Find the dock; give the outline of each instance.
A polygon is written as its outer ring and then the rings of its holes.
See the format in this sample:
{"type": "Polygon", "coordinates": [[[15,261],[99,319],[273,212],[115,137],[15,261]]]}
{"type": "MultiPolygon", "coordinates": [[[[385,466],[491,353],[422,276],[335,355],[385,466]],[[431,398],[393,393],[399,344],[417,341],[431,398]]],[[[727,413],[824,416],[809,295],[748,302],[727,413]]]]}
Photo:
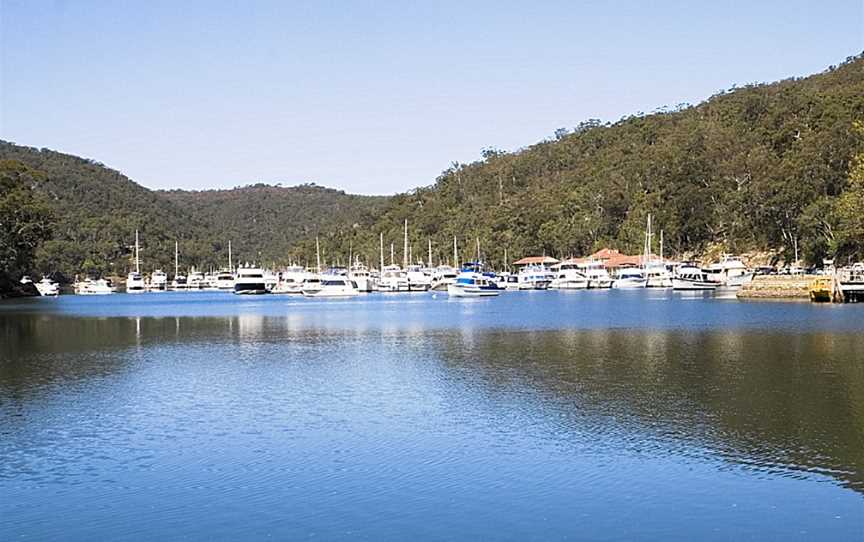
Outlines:
{"type": "Polygon", "coordinates": [[[748,283],[744,284],[737,294],[738,299],[810,299],[810,285],[816,275],[760,275],[755,277],[748,283]]]}

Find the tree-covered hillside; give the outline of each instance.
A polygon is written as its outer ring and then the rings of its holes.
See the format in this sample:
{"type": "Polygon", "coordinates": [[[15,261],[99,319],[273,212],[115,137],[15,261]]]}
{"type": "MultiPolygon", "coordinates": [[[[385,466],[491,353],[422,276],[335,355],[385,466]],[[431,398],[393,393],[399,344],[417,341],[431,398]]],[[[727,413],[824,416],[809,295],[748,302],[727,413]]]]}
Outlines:
{"type": "MultiPolygon", "coordinates": [[[[843,261],[864,257],[864,241],[846,216],[864,207],[859,193],[849,192],[851,159],[864,148],[864,136],[853,124],[864,117],[864,58],[856,57],[811,77],[737,88],[715,95],[699,105],[626,118],[613,124],[588,121],[572,130],[557,130],[555,137],[512,154],[487,149],[481,162],[451,165],[433,184],[396,197],[363,239],[353,238],[354,248],[375,255],[379,231],[401,246],[401,226],[406,217],[411,222],[413,251],[425,254],[426,239],[433,239],[440,257],[448,255],[454,234],[466,248],[478,237],[488,260],[500,264],[505,247],[513,257],[529,254],[580,255],[606,245],[639,252],[647,215],[654,214],[655,229],[663,228],[668,253],[697,251],[722,244],[729,251],[780,249],[790,261],[797,243],[801,255],[814,263],[831,254],[843,261]]],[[[334,236],[335,250],[347,253],[346,241],[334,236]]]]}

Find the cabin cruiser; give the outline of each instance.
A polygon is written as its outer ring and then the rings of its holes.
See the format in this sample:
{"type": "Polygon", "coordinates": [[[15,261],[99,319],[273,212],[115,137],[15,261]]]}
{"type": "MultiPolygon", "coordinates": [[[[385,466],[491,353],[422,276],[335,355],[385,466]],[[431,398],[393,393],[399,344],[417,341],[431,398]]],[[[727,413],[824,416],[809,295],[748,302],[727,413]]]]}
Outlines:
{"type": "Polygon", "coordinates": [[[176,291],[189,289],[189,284],[187,276],[180,274],[175,274],[175,276],[171,283],[170,289],[176,291]]]}
{"type": "Polygon", "coordinates": [[[188,288],[194,290],[199,290],[203,289],[207,287],[207,280],[205,275],[200,272],[193,269],[190,272],[188,279],[188,288]]]}
{"type": "Polygon", "coordinates": [[[407,266],[405,275],[408,283],[408,291],[428,291],[431,286],[431,274],[421,265],[410,265],[407,266]]]}
{"type": "Polygon", "coordinates": [[[602,262],[590,260],[577,263],[577,268],[589,281],[589,288],[611,288],[613,280],[602,262]]]}
{"type": "Polygon", "coordinates": [[[718,263],[713,264],[701,270],[707,275],[709,280],[716,282],[720,285],[732,288],[739,288],[752,280],[755,273],[747,268],[740,258],[727,255],[724,255],[723,259],[718,263]]]}
{"type": "Polygon", "coordinates": [[[380,280],[378,284],[378,290],[384,292],[405,292],[409,291],[409,283],[406,273],[402,271],[401,267],[397,265],[389,265],[383,267],[380,280]]]}
{"type": "Polygon", "coordinates": [[[845,301],[860,301],[864,300],[864,263],[858,262],[849,267],[840,270],[839,275],[839,287],[845,301]]]}
{"type": "Polygon", "coordinates": [[[263,294],[268,293],[266,288],[263,271],[259,267],[240,267],[237,272],[237,276],[234,282],[234,293],[245,295],[263,294]]]}
{"type": "Polygon", "coordinates": [[[449,284],[447,288],[448,295],[452,297],[487,297],[499,295],[503,290],[489,277],[483,274],[475,267],[466,267],[457,276],[455,283],[449,284]]]}
{"type": "Polygon", "coordinates": [[[611,287],[615,289],[632,289],[645,288],[647,285],[647,278],[641,269],[633,267],[619,269],[616,275],[616,279],[611,287]]]}
{"type": "Polygon", "coordinates": [[[310,296],[322,289],[322,279],[321,275],[317,274],[310,274],[302,281],[301,288],[301,293],[306,296],[310,296]]]}
{"type": "Polygon", "coordinates": [[[156,270],[151,274],[150,281],[150,290],[166,290],[168,282],[168,276],[164,271],[160,270],[156,270]]]}
{"type": "Polygon", "coordinates": [[[57,296],[60,292],[58,283],[45,276],[37,283],[35,285],[38,291],[41,296],[57,296]]]}
{"type": "Polygon", "coordinates": [[[518,274],[518,290],[544,290],[548,288],[554,277],[553,275],[543,264],[538,265],[527,265],[520,270],[518,274]]]}
{"type": "Polygon", "coordinates": [[[678,268],[676,275],[672,279],[673,285],[673,289],[681,291],[690,290],[715,290],[720,283],[709,279],[708,274],[698,267],[692,264],[684,264],[678,268]]]}
{"type": "Polygon", "coordinates": [[[126,293],[144,293],[146,290],[146,283],[142,273],[133,270],[132,272],[128,273],[126,281],[126,293]]]}
{"type": "Polygon", "coordinates": [[[499,287],[506,290],[518,290],[519,288],[518,275],[507,272],[502,272],[496,276],[496,282],[499,287]]]}
{"type": "Polygon", "coordinates": [[[234,291],[235,281],[235,277],[233,273],[229,270],[221,270],[216,274],[215,279],[215,289],[222,291],[234,291]]]}
{"type": "Polygon", "coordinates": [[[99,295],[112,294],[116,292],[116,288],[109,279],[99,278],[101,279],[94,279],[88,278],[83,281],[77,282],[75,285],[75,293],[81,295],[99,295]]]}
{"type": "Polygon", "coordinates": [[[269,270],[265,270],[263,275],[265,286],[268,292],[272,292],[275,287],[278,283],[279,279],[277,274],[269,270]]]}
{"type": "Polygon", "coordinates": [[[549,289],[587,289],[589,285],[589,279],[579,271],[577,264],[571,261],[563,261],[551,267],[554,278],[549,285],[549,289]]]}
{"type": "Polygon", "coordinates": [[[33,281],[29,275],[23,275],[19,282],[23,285],[32,284],[33,284],[33,281]]]}
{"type": "Polygon", "coordinates": [[[459,273],[455,268],[448,265],[440,265],[433,270],[430,285],[430,289],[434,291],[446,291],[449,284],[454,284],[459,273]]]}
{"type": "Polygon", "coordinates": [[[307,276],[307,271],[301,266],[297,265],[293,265],[286,268],[279,275],[276,286],[272,289],[272,293],[281,294],[301,294],[304,280],[307,276]]]}
{"type": "Polygon", "coordinates": [[[655,260],[651,261],[647,261],[643,267],[644,274],[647,279],[646,287],[651,288],[672,288],[672,274],[664,262],[655,260]]]}
{"type": "Polygon", "coordinates": [[[356,284],[358,291],[364,293],[373,292],[376,287],[375,282],[368,268],[364,264],[356,263],[351,267],[348,277],[356,284]]]}
{"type": "Polygon", "coordinates": [[[321,275],[320,283],[318,288],[304,289],[302,293],[307,297],[321,298],[328,297],[352,297],[358,295],[359,293],[356,283],[343,274],[332,274],[326,273],[321,275]]]}

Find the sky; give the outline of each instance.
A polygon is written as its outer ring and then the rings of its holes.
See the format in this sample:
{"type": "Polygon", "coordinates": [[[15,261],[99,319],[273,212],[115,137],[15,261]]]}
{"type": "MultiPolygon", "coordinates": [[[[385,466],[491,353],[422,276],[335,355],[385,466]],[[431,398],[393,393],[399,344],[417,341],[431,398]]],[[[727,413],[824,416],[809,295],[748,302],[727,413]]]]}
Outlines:
{"type": "Polygon", "coordinates": [[[309,182],[364,194],[390,194],[429,184],[452,163],[477,161],[485,148],[515,151],[592,118],[613,122],[623,116],[682,103],[695,103],[732,86],[816,73],[864,50],[864,0],[654,1],[490,1],[476,0],[392,1],[130,1],[0,0],[0,139],[95,159],[150,188],[226,188],[259,182],[293,184],[309,182]]]}

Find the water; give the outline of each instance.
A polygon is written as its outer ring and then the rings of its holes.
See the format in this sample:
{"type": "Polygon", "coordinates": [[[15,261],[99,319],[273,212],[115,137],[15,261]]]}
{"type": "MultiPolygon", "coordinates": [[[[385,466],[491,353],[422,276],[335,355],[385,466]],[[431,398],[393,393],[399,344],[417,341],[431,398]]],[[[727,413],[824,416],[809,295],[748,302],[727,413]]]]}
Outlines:
{"type": "Polygon", "coordinates": [[[498,298],[460,301],[429,295],[374,295],[339,302],[270,296],[245,300],[228,294],[161,294],[69,297],[0,303],[0,538],[98,540],[213,539],[467,539],[862,540],[864,528],[864,307],[729,301],[661,292],[509,292],[498,298]]]}

